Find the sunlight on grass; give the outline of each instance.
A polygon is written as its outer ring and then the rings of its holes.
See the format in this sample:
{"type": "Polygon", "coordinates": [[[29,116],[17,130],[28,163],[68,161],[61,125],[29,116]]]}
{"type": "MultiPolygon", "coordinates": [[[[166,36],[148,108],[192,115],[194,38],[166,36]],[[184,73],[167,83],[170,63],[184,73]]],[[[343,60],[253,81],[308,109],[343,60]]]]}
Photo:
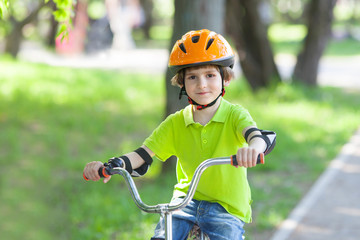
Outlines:
{"type": "MultiPolygon", "coordinates": [[[[268,37],[272,46],[274,53],[277,54],[281,53],[284,54],[289,54],[297,56],[302,47],[304,39],[305,39],[307,32],[305,25],[297,24],[291,24],[277,23],[269,26],[268,33],[268,37]]],[[[360,54],[360,45],[359,41],[355,39],[349,38],[340,39],[330,38],[327,45],[325,49],[324,56],[330,56],[334,57],[339,56],[355,56],[360,54]]],[[[336,27],[334,27],[332,31],[336,31],[336,27]]]]}
{"type": "Polygon", "coordinates": [[[277,24],[272,24],[268,30],[268,36],[275,54],[280,53],[285,53],[295,55],[300,51],[301,43],[304,38],[306,34],[306,29],[304,25],[299,25],[277,24]]]}
{"type": "Polygon", "coordinates": [[[302,39],[306,36],[306,28],[305,26],[300,24],[296,25],[283,24],[279,23],[277,24],[272,24],[269,28],[268,32],[269,40],[275,42],[285,42],[298,41],[302,39]]]}
{"type": "Polygon", "coordinates": [[[159,25],[157,26],[153,26],[150,30],[150,34],[152,39],[157,40],[170,40],[172,35],[172,27],[170,26],[163,26],[159,25]]]}
{"type": "MultiPolygon", "coordinates": [[[[1,224],[0,231],[12,239],[21,239],[26,232],[26,239],[71,239],[71,230],[68,219],[73,215],[69,211],[74,204],[84,208],[83,199],[94,200],[93,196],[83,195],[85,189],[79,189],[84,183],[81,172],[86,162],[97,160],[104,161],[113,156],[137,148],[161,119],[164,101],[163,87],[159,76],[136,75],[111,71],[89,70],[77,70],[11,61],[2,61],[2,71],[0,79],[0,156],[2,165],[7,171],[1,177],[1,200],[11,204],[0,207],[0,211],[9,224],[1,224]],[[17,210],[16,216],[6,209],[10,207],[17,210]],[[10,175],[12,182],[8,181],[10,175]],[[148,99],[152,99],[151,105],[148,99]]],[[[96,212],[90,219],[101,213],[101,205],[95,198],[96,212]]],[[[97,222],[94,226],[87,225],[92,230],[101,225],[97,222]]],[[[161,166],[154,164],[154,172],[161,166]]],[[[77,217],[84,217],[87,210],[77,217]]],[[[97,190],[103,187],[98,184],[97,190]]],[[[90,236],[95,233],[90,230],[90,236]]]]}

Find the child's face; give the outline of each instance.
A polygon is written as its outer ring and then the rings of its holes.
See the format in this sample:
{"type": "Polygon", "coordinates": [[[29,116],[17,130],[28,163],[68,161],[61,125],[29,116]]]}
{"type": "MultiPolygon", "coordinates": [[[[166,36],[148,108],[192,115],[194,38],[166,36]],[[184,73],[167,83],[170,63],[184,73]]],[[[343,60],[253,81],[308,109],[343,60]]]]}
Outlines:
{"type": "MultiPolygon", "coordinates": [[[[199,104],[203,105],[208,104],[218,97],[222,90],[222,81],[221,76],[217,68],[213,66],[202,66],[204,67],[191,68],[185,69],[185,85],[186,91],[190,98],[199,104]]],[[[226,86],[228,85],[228,81],[225,81],[224,84],[226,86]]]]}

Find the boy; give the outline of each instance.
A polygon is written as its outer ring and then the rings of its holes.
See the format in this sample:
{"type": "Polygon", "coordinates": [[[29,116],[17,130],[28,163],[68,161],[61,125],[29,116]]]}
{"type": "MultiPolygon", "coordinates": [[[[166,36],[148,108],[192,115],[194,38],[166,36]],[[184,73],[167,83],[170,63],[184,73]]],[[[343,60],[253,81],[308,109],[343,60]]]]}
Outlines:
{"type": "MultiPolygon", "coordinates": [[[[183,109],[169,116],[145,141],[141,148],[118,158],[125,166],[126,170],[136,176],[145,174],[152,161],[153,155],[163,161],[173,155],[177,156],[177,180],[172,201],[176,201],[185,196],[196,167],[203,161],[210,158],[229,156],[236,153],[239,168],[224,165],[214,166],[206,170],[202,176],[193,199],[188,206],[173,213],[173,239],[184,240],[195,223],[213,240],[222,239],[242,239],[244,231],[243,227],[245,222],[251,222],[251,196],[246,174],[246,169],[255,166],[259,154],[268,153],[271,147],[268,141],[256,127],[255,123],[245,108],[232,104],[222,98],[225,92],[224,87],[228,86],[233,76],[234,53],[226,40],[220,35],[205,29],[198,31],[190,31],[179,40],[175,44],[170,55],[169,67],[177,73],[172,79],[172,83],[181,87],[180,96],[187,95],[190,105],[183,109]]],[[[99,180],[98,169],[104,164],[100,162],[92,162],[85,165],[84,174],[91,180],[99,180]]],[[[161,218],[152,240],[164,239],[164,224],[161,218]]],[[[103,179],[105,183],[109,181],[111,177],[103,179]]]]}

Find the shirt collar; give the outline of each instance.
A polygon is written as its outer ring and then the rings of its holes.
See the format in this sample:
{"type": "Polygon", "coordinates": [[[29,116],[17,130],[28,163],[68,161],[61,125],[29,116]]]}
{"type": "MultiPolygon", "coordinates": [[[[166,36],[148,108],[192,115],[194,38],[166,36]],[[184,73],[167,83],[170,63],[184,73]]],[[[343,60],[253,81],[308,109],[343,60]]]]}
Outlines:
{"type": "MultiPolygon", "coordinates": [[[[220,105],[212,119],[211,118],[210,122],[225,122],[227,115],[227,111],[229,104],[228,104],[229,102],[222,98],[221,101],[220,105]]],[[[193,119],[192,105],[188,105],[184,110],[184,116],[185,126],[189,126],[191,124],[195,123],[193,119]]]]}

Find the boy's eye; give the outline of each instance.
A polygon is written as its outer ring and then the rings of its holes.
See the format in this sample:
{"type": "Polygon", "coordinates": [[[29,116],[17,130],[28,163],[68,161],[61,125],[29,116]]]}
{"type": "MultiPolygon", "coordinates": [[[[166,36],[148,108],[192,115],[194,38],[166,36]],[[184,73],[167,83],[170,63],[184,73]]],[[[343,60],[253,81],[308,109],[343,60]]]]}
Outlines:
{"type": "Polygon", "coordinates": [[[192,80],[196,79],[196,76],[192,75],[190,76],[188,76],[189,81],[190,80],[192,80]]]}
{"type": "Polygon", "coordinates": [[[215,74],[207,74],[207,77],[210,78],[215,77],[215,74]]]}

